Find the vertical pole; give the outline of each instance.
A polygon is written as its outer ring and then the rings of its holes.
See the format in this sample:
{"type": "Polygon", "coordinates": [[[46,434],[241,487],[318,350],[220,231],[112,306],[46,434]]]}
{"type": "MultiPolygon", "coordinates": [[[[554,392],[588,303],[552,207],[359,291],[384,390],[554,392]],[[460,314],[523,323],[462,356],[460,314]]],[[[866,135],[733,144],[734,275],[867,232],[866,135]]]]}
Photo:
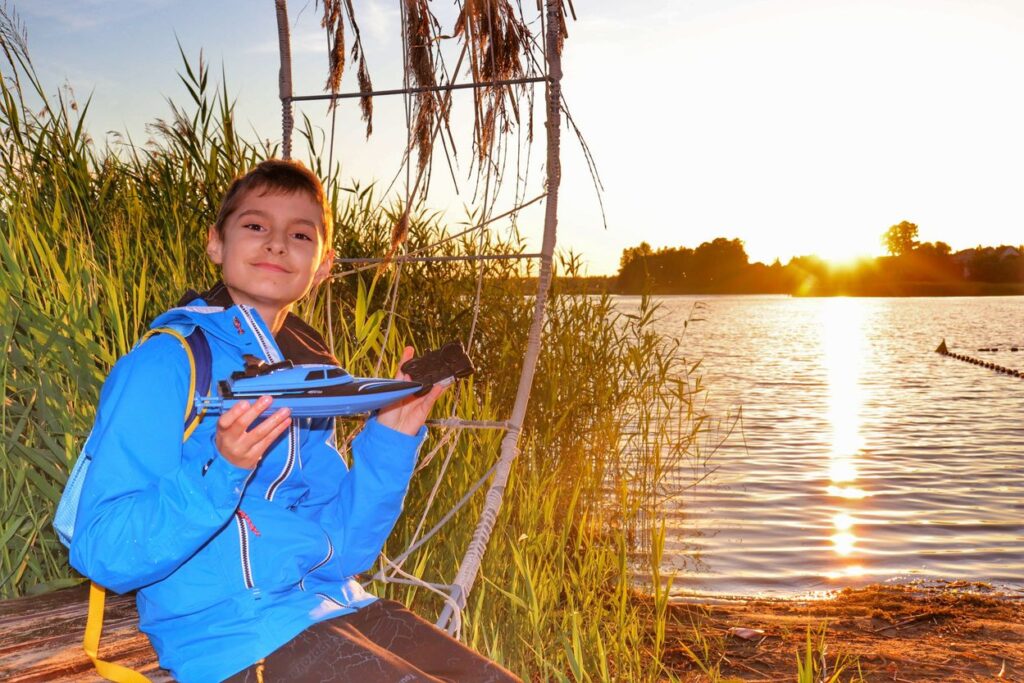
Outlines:
{"type": "MultiPolygon", "coordinates": [[[[547,298],[551,280],[553,255],[556,239],[558,196],[561,174],[559,153],[560,145],[560,82],[562,74],[558,44],[561,30],[560,11],[561,0],[546,0],[547,32],[545,37],[548,78],[546,83],[547,191],[544,233],[537,295],[518,389],[507,431],[501,443],[499,460],[488,492],[480,519],[452,586],[451,596],[460,609],[464,607],[480,567],[487,544],[501,506],[504,492],[514,459],[518,453],[517,444],[524,420],[540,350],[547,298]]],[[[454,611],[450,604],[446,604],[437,622],[437,626],[451,633],[455,632],[458,621],[453,619],[454,611]]]]}
{"type": "Polygon", "coordinates": [[[279,95],[282,107],[282,158],[291,159],[291,141],[293,126],[292,81],[289,31],[287,9],[287,0],[275,0],[279,42],[280,61],[279,80],[279,95]]]}

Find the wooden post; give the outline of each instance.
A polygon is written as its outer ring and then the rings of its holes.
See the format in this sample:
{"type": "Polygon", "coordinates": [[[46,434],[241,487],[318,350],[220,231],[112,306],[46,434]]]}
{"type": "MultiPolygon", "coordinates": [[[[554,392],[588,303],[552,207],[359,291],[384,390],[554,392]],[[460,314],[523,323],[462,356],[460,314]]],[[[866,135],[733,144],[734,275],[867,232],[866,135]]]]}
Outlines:
{"type": "Polygon", "coordinates": [[[287,0],[275,0],[279,42],[280,61],[279,80],[279,95],[282,107],[282,158],[291,159],[291,139],[293,127],[292,82],[290,48],[290,40],[287,10],[287,0]]]}

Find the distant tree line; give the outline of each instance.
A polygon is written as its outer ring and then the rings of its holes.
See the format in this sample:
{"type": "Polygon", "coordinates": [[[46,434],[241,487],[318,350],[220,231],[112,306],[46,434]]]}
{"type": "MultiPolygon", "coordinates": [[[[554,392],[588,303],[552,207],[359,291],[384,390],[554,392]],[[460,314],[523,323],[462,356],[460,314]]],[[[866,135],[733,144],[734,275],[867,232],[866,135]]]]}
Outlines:
{"type": "Polygon", "coordinates": [[[692,248],[682,246],[653,249],[646,241],[624,250],[611,291],[622,294],[652,293],[657,294],[692,293],[780,293],[800,295],[944,295],[955,294],[1024,293],[1024,246],[975,247],[954,253],[945,242],[922,243],[917,240],[918,226],[904,221],[891,227],[880,236],[888,256],[863,260],[851,266],[839,267],[813,255],[794,257],[785,266],[777,260],[770,265],[750,261],[741,240],[720,237],[692,248]]]}

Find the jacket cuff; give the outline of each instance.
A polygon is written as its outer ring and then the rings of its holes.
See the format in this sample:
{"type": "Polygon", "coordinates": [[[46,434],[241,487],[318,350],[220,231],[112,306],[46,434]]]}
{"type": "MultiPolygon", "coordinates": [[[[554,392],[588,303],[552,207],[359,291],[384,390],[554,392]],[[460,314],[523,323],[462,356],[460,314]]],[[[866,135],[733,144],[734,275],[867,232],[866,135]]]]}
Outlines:
{"type": "Polygon", "coordinates": [[[388,479],[394,478],[408,480],[416,466],[416,459],[427,433],[426,425],[415,434],[406,434],[386,426],[377,421],[377,416],[372,416],[352,442],[352,450],[357,460],[356,466],[365,467],[388,472],[388,479]]]}
{"type": "Polygon", "coordinates": [[[364,445],[371,453],[386,452],[392,457],[396,455],[400,457],[404,455],[414,460],[416,455],[424,440],[428,431],[426,425],[422,426],[415,435],[408,435],[381,424],[375,414],[366,421],[365,425],[357,438],[365,442],[364,445]]]}

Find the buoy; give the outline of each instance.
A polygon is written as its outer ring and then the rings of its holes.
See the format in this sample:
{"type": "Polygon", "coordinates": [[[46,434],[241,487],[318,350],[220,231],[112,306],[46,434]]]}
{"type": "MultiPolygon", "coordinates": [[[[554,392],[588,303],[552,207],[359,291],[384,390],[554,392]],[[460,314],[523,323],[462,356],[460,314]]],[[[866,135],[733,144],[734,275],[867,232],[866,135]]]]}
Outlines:
{"type": "Polygon", "coordinates": [[[936,352],[944,355],[948,354],[948,351],[944,337],[940,344],[936,349],[936,352]]]}

